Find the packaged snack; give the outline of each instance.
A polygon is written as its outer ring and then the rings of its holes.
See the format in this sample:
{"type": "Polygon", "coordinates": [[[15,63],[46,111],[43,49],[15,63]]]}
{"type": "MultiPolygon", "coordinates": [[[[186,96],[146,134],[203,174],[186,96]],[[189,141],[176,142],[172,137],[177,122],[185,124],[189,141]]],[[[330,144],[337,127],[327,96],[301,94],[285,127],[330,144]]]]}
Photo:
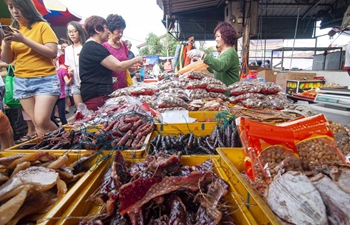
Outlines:
{"type": "Polygon", "coordinates": [[[209,92],[214,92],[223,93],[227,91],[228,89],[226,85],[224,84],[209,84],[206,86],[206,90],[209,92]]]}
{"type": "Polygon", "coordinates": [[[186,108],[186,102],[182,99],[177,97],[170,94],[166,95],[167,94],[160,96],[157,100],[158,108],[170,108],[181,107],[186,108]]]}
{"type": "Polygon", "coordinates": [[[206,76],[205,74],[199,71],[191,71],[186,73],[183,75],[187,75],[187,78],[192,79],[198,79],[200,80],[206,76]]]}
{"type": "Polygon", "coordinates": [[[288,171],[302,171],[301,163],[294,144],[293,131],[286,128],[259,122],[246,118],[240,122],[239,130],[245,137],[241,137],[243,146],[246,150],[244,151],[251,157],[253,173],[253,180],[255,181],[261,179],[261,170],[266,181],[268,181],[276,175],[288,171]],[[259,169],[257,165],[261,167],[259,169]]]}
{"type": "Polygon", "coordinates": [[[343,164],[346,164],[346,160],[344,156],[341,151],[337,147],[333,135],[327,120],[323,114],[305,118],[277,125],[279,126],[287,128],[294,132],[294,141],[299,155],[302,162],[303,169],[306,171],[314,170],[320,167],[329,166],[335,166],[343,164]]]}
{"type": "Polygon", "coordinates": [[[143,95],[154,95],[155,93],[154,87],[153,89],[150,85],[144,86],[135,87],[134,89],[130,90],[130,94],[134,96],[143,95]]]}
{"type": "Polygon", "coordinates": [[[187,83],[186,88],[187,89],[205,89],[207,85],[207,84],[199,80],[191,80],[187,83]]]}
{"type": "Polygon", "coordinates": [[[204,89],[192,89],[194,90],[190,90],[189,93],[189,98],[192,99],[200,99],[209,98],[210,96],[208,92],[204,89]]]}

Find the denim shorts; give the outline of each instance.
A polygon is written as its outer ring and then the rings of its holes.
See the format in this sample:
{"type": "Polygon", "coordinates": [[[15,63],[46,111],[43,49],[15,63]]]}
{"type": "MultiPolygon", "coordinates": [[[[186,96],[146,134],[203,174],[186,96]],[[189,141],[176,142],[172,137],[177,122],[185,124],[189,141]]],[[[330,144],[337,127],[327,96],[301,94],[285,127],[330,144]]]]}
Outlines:
{"type": "Polygon", "coordinates": [[[65,93],[66,97],[71,96],[71,89],[69,85],[65,85],[65,93]]]}
{"type": "Polygon", "coordinates": [[[81,94],[80,87],[79,87],[76,85],[72,84],[70,87],[71,91],[71,95],[80,95],[81,94]]]}
{"type": "Polygon", "coordinates": [[[14,98],[17,99],[23,99],[28,98],[39,95],[50,95],[59,96],[61,95],[59,79],[56,73],[53,75],[34,78],[23,78],[15,77],[14,94],[14,98]]]}

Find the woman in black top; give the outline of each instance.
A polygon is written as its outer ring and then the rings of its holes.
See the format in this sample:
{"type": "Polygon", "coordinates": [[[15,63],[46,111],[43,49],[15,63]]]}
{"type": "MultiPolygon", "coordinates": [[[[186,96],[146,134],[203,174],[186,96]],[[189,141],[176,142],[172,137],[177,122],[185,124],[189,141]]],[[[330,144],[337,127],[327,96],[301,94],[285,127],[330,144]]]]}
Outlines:
{"type": "Polygon", "coordinates": [[[105,19],[99,16],[91,16],[85,20],[85,29],[89,37],[90,37],[83,46],[79,58],[81,85],[81,94],[83,102],[86,104],[88,109],[92,110],[96,110],[103,105],[106,100],[113,90],[113,85],[112,72],[125,70],[134,64],[143,62],[143,59],[140,55],[132,59],[121,62],[111,55],[108,50],[103,47],[102,43],[108,40],[108,35],[109,31],[107,27],[107,23],[105,19]]]}

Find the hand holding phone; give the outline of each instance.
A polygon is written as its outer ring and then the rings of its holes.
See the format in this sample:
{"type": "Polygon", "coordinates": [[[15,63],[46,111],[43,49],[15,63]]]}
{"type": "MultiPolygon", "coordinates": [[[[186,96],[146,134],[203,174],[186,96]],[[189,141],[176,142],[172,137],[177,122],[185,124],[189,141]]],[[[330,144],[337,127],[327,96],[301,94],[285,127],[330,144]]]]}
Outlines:
{"type": "Polygon", "coordinates": [[[8,34],[15,33],[15,32],[10,26],[6,25],[1,25],[1,29],[3,30],[5,34],[8,34]]]}

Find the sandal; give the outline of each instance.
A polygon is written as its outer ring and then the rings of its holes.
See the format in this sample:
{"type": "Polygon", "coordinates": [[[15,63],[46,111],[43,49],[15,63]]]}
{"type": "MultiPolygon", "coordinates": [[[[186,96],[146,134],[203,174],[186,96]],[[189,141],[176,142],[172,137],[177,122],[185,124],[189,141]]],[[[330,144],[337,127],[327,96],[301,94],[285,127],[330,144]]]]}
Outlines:
{"type": "Polygon", "coordinates": [[[15,141],[15,144],[19,144],[30,140],[34,138],[35,137],[37,136],[35,135],[32,136],[26,135],[24,136],[23,136],[19,139],[15,141]]]}

